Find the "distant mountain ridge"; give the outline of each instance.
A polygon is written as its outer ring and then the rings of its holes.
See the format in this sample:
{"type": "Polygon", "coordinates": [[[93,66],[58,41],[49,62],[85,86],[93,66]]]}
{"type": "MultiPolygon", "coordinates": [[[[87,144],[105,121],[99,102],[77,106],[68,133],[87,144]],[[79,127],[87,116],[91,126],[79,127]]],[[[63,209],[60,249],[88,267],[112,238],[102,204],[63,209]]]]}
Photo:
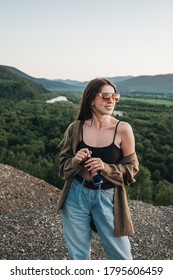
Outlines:
{"type": "MultiPolygon", "coordinates": [[[[143,75],[135,77],[133,76],[124,76],[108,77],[111,81],[117,85],[118,91],[123,92],[132,93],[130,92],[135,92],[158,93],[169,93],[173,94],[173,74],[160,74],[158,75],[143,75]]],[[[42,78],[36,78],[32,77],[13,67],[7,66],[2,66],[11,72],[16,74],[22,77],[33,81],[36,83],[42,85],[46,89],[50,91],[82,91],[85,87],[88,81],[80,82],[81,81],[67,79],[65,80],[61,79],[57,79],[53,80],[42,78]]]]}
{"type": "Polygon", "coordinates": [[[75,86],[64,83],[59,80],[51,80],[43,78],[35,78],[31,76],[30,76],[23,72],[13,67],[7,66],[1,66],[3,67],[9,71],[15,74],[24,78],[32,81],[43,86],[46,89],[50,91],[63,90],[76,90],[77,88],[75,86]]]}

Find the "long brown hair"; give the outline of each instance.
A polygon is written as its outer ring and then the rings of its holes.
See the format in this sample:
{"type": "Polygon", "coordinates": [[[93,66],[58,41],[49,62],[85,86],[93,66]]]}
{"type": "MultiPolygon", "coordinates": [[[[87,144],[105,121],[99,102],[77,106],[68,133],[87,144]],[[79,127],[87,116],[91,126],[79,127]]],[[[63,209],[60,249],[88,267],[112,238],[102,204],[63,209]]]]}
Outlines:
{"type": "Polygon", "coordinates": [[[88,83],[83,93],[83,98],[82,96],[81,104],[79,112],[77,119],[80,120],[84,121],[85,120],[91,119],[93,115],[92,100],[95,98],[96,94],[100,92],[101,88],[105,85],[109,85],[113,87],[116,93],[116,86],[110,81],[105,78],[95,78],[88,83]]]}

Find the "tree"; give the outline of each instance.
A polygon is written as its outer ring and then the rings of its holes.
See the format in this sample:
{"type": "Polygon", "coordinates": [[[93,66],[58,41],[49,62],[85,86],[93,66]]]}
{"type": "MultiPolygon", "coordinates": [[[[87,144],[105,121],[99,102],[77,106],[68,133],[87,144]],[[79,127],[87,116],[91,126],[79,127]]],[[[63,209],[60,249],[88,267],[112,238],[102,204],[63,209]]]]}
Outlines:
{"type": "Polygon", "coordinates": [[[150,178],[151,176],[149,171],[146,167],[142,167],[141,165],[140,170],[136,177],[136,182],[132,185],[128,187],[127,188],[127,194],[130,199],[139,200],[149,203],[153,202],[152,201],[152,183],[150,178]]]}
{"type": "Polygon", "coordinates": [[[167,180],[163,180],[161,181],[156,185],[156,189],[157,191],[155,197],[156,201],[154,202],[158,205],[165,205],[163,206],[173,205],[173,184],[168,182],[167,180]]]}
{"type": "Polygon", "coordinates": [[[156,170],[154,170],[152,177],[155,182],[158,182],[159,181],[161,177],[160,172],[157,168],[156,170]]]}

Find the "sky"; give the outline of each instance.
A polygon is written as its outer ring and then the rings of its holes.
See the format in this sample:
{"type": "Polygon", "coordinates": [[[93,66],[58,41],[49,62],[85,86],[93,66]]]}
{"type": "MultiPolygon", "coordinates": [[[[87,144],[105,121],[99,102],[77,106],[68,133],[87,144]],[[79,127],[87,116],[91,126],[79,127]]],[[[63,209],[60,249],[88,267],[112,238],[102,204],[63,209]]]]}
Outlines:
{"type": "Polygon", "coordinates": [[[59,79],[69,79],[82,81],[89,80],[96,77],[108,77],[132,75],[132,76],[165,74],[173,72],[173,0],[0,0],[0,65],[6,65],[14,67],[36,78],[59,79]]]}

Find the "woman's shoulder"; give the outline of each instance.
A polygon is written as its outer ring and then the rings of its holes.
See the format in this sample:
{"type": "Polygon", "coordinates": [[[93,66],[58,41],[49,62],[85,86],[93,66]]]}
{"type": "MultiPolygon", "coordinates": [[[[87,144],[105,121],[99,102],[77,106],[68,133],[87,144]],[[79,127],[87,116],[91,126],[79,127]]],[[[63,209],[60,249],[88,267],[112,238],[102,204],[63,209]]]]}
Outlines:
{"type": "Polygon", "coordinates": [[[132,126],[127,122],[123,121],[119,121],[117,122],[118,128],[118,130],[121,132],[127,132],[132,131],[132,126]]]}

